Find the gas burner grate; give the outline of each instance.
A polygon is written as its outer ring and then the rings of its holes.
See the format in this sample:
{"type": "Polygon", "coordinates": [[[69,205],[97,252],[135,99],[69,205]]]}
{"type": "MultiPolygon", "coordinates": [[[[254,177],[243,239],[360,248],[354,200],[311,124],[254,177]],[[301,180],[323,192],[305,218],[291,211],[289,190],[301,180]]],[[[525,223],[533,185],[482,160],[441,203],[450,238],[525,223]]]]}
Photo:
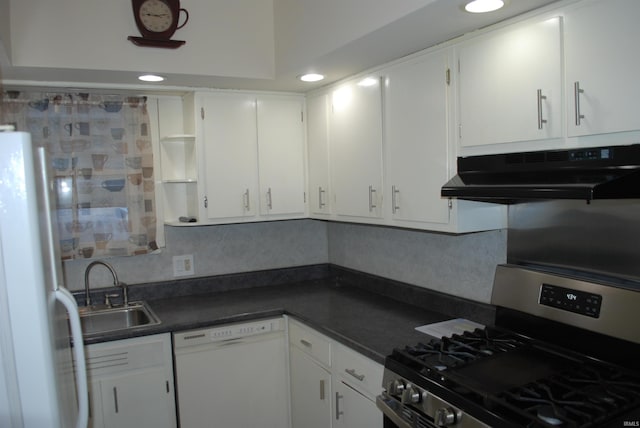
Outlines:
{"type": "Polygon", "coordinates": [[[434,370],[441,372],[448,369],[460,367],[472,362],[500,353],[511,351],[521,347],[525,344],[513,335],[487,327],[487,328],[464,332],[462,335],[455,334],[451,337],[444,337],[440,339],[434,339],[426,343],[419,343],[414,346],[407,346],[402,350],[395,351],[411,360],[421,368],[429,371],[434,370]]]}
{"type": "Polygon", "coordinates": [[[617,414],[640,407],[640,380],[624,373],[612,366],[585,364],[572,370],[507,391],[497,397],[506,407],[524,414],[533,422],[528,426],[593,427],[605,422],[617,414]]]}

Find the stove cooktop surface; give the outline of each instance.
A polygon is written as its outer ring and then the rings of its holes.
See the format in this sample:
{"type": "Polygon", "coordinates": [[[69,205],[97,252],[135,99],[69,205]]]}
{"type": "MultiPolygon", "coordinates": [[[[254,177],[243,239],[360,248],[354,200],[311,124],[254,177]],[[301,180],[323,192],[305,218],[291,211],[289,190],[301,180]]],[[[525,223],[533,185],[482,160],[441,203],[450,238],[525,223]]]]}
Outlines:
{"type": "MultiPolygon", "coordinates": [[[[624,421],[632,424],[640,423],[640,376],[637,372],[620,367],[497,328],[487,327],[447,338],[437,339],[396,350],[388,357],[395,365],[405,367],[405,377],[416,384],[425,379],[423,387],[429,391],[428,383],[448,390],[448,397],[457,396],[463,401],[474,403],[475,409],[483,409],[495,419],[504,420],[506,425],[529,427],[596,427],[605,426],[615,420],[623,421],[614,426],[622,426],[624,421]]],[[[483,416],[471,414],[479,419],[483,416]]]]}

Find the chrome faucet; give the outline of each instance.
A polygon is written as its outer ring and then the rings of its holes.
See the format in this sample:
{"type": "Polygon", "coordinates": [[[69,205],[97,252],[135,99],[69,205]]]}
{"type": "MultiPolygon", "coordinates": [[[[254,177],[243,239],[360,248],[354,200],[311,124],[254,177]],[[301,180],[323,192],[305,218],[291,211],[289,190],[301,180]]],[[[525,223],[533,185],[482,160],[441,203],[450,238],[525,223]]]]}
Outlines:
{"type": "Polygon", "coordinates": [[[128,306],[128,289],[126,284],[119,281],[117,274],[115,270],[109,263],[102,261],[98,260],[90,263],[87,267],[85,271],[85,275],[84,279],[85,285],[85,306],[89,306],[91,305],[89,277],[91,269],[97,265],[102,265],[106,267],[111,273],[113,277],[114,286],[121,286],[123,290],[123,298],[124,306],[128,306]]]}

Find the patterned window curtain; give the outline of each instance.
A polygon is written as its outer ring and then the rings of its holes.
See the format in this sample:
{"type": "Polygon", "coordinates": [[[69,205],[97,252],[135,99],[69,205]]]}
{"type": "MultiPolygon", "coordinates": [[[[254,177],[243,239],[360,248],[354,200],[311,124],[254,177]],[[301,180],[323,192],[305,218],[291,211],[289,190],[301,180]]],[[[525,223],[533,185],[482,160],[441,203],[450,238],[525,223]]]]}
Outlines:
{"type": "Polygon", "coordinates": [[[29,92],[8,90],[3,93],[3,122],[14,125],[16,130],[29,132],[36,144],[46,147],[52,167],[60,249],[63,260],[144,254],[157,250],[153,160],[149,121],[145,97],[80,93],[29,92]]]}

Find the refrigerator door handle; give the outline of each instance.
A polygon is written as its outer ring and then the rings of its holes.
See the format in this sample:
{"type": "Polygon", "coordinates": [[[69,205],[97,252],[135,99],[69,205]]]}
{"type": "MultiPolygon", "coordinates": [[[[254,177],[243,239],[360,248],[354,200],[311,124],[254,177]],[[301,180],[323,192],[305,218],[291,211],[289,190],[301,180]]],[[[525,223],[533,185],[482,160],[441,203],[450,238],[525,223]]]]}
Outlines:
{"type": "Polygon", "coordinates": [[[73,350],[75,358],[76,384],[78,399],[78,414],[75,428],[86,428],[88,424],[88,413],[89,409],[88,394],[88,387],[86,365],[83,344],[83,338],[80,319],[75,299],[66,288],[61,287],[55,291],[55,298],[64,305],[68,312],[70,328],[73,342],[73,350]]]}

